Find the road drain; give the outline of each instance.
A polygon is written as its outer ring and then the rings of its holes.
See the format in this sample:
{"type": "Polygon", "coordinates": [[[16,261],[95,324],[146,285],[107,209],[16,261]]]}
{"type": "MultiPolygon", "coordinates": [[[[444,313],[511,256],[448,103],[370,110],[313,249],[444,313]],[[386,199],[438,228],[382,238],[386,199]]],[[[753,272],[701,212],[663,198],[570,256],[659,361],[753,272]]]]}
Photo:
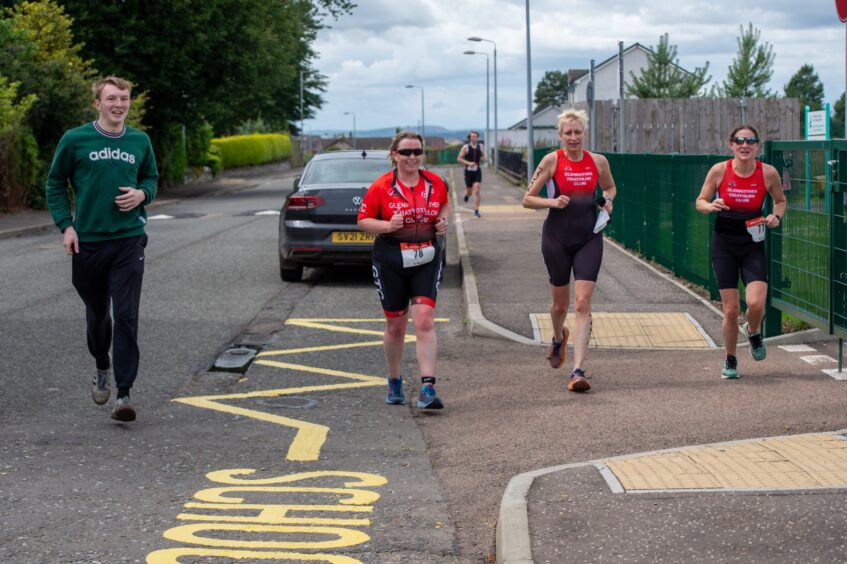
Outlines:
{"type": "Polygon", "coordinates": [[[226,350],[219,355],[208,371],[219,372],[245,373],[261,348],[248,345],[236,345],[226,350]]]}

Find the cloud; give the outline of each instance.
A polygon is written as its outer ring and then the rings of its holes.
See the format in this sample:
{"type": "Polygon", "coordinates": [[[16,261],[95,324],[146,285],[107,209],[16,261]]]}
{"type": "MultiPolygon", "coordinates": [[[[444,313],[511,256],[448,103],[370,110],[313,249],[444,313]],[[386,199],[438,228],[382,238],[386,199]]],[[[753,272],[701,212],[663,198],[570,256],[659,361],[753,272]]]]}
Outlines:
{"type": "MultiPolygon", "coordinates": [[[[330,23],[332,27],[321,31],[315,46],[319,56],[315,66],[330,79],[325,106],[307,126],[317,129],[344,127],[348,120],[343,111],[356,111],[358,129],[417,124],[420,120],[420,89],[404,89],[406,83],[424,86],[426,122],[451,128],[479,127],[485,123],[485,57],[462,55],[468,49],[489,53],[493,66],[493,46],[486,42],[468,42],[467,36],[479,36],[497,41],[499,123],[502,129],[526,116],[526,67],[525,4],[524,0],[407,0],[361,0],[352,14],[330,23]]],[[[616,54],[619,41],[656,45],[661,34],[669,33],[671,43],[677,46],[681,66],[691,69],[709,62],[714,84],[722,82],[736,53],[739,27],[750,22],[762,31],[761,39],[772,44],[776,55],[771,89],[779,92],[803,63],[813,63],[824,83],[826,99],[832,102],[844,89],[844,25],[838,21],[831,2],[798,3],[794,0],[770,0],[765,3],[741,3],[724,0],[643,0],[635,2],[626,0],[531,0],[532,89],[545,71],[587,68],[592,57],[598,63],[616,54]]]]}

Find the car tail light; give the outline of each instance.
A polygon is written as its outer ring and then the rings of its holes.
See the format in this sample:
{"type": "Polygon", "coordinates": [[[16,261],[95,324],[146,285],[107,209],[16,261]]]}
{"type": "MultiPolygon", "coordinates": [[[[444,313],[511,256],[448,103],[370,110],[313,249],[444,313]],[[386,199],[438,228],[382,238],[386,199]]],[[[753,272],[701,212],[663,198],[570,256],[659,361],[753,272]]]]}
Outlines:
{"type": "Polygon", "coordinates": [[[313,209],[325,205],[325,200],[319,196],[303,196],[294,195],[289,198],[288,209],[300,211],[313,209]]]}

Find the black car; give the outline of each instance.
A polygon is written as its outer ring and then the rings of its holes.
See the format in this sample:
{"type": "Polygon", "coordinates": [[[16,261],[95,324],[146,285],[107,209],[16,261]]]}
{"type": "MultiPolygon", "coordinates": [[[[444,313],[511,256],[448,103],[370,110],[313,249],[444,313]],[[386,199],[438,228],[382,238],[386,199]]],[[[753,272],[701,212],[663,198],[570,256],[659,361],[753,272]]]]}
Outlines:
{"type": "Polygon", "coordinates": [[[357,216],[365,193],[375,179],[392,169],[388,151],[382,150],[324,152],[312,158],[294,184],[294,190],[286,199],[281,211],[279,225],[279,243],[280,275],[283,281],[292,282],[302,279],[304,266],[316,266],[343,263],[366,263],[370,261],[374,235],[357,230],[357,216]]]}

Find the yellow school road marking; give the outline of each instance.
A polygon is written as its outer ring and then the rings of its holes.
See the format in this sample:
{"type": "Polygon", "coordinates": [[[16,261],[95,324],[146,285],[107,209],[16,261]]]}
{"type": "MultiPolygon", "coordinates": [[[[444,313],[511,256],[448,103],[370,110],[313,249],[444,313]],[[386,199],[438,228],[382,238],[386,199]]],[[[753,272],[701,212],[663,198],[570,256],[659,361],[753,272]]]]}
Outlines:
{"type": "MultiPolygon", "coordinates": [[[[659,313],[626,313],[592,312],[592,329],[589,346],[601,348],[715,348],[715,344],[690,315],[681,312],[659,313]]],[[[535,330],[536,338],[545,343],[549,343],[553,335],[551,319],[549,313],[530,314],[531,322],[535,330]]],[[[574,332],[574,316],[569,313],[565,323],[573,338],[574,332]]]]}
{"type": "MultiPolygon", "coordinates": [[[[366,347],[381,347],[383,343],[381,339],[338,344],[265,351],[258,354],[255,364],[291,371],[352,380],[352,382],[310,385],[230,394],[176,398],[174,401],[198,407],[246,417],[295,429],[296,433],[285,456],[288,461],[315,461],[319,459],[321,450],[330,430],[327,426],[224,403],[228,401],[258,398],[264,398],[367,387],[385,386],[385,377],[328,369],[310,365],[289,363],[266,359],[269,357],[366,347]]],[[[285,321],[287,325],[340,333],[382,337],[384,331],[348,326],[363,323],[385,323],[383,318],[352,319],[346,318],[295,318],[285,321]]],[[[404,342],[411,343],[416,341],[415,335],[407,335],[404,342]]],[[[448,318],[436,318],[435,322],[448,322],[448,318]]]]}
{"type": "Polygon", "coordinates": [[[810,434],[804,435],[760,439],[681,449],[673,452],[656,453],[606,461],[606,465],[615,475],[626,490],[779,489],[847,488],[847,440],[833,434],[810,434]]]}
{"type": "Polygon", "coordinates": [[[182,558],[193,561],[205,557],[218,557],[230,560],[263,560],[325,562],[332,564],[363,564],[359,559],[314,550],[347,549],[370,541],[370,536],[362,528],[371,526],[370,518],[358,518],[359,514],[371,515],[381,494],[366,488],[377,488],[387,485],[388,481],[381,475],[359,472],[324,470],[261,478],[255,476],[257,470],[248,468],[236,468],[209,472],[205,477],[215,485],[194,493],[193,500],[184,504],[188,512],[180,513],[176,518],[183,523],[164,531],[163,538],[188,546],[156,550],[148,554],[146,560],[147,564],[175,564],[182,558]],[[321,501],[315,504],[303,503],[303,494],[321,501]],[[263,503],[256,503],[255,498],[267,500],[263,503]],[[291,552],[296,549],[311,552],[291,552]]]}

